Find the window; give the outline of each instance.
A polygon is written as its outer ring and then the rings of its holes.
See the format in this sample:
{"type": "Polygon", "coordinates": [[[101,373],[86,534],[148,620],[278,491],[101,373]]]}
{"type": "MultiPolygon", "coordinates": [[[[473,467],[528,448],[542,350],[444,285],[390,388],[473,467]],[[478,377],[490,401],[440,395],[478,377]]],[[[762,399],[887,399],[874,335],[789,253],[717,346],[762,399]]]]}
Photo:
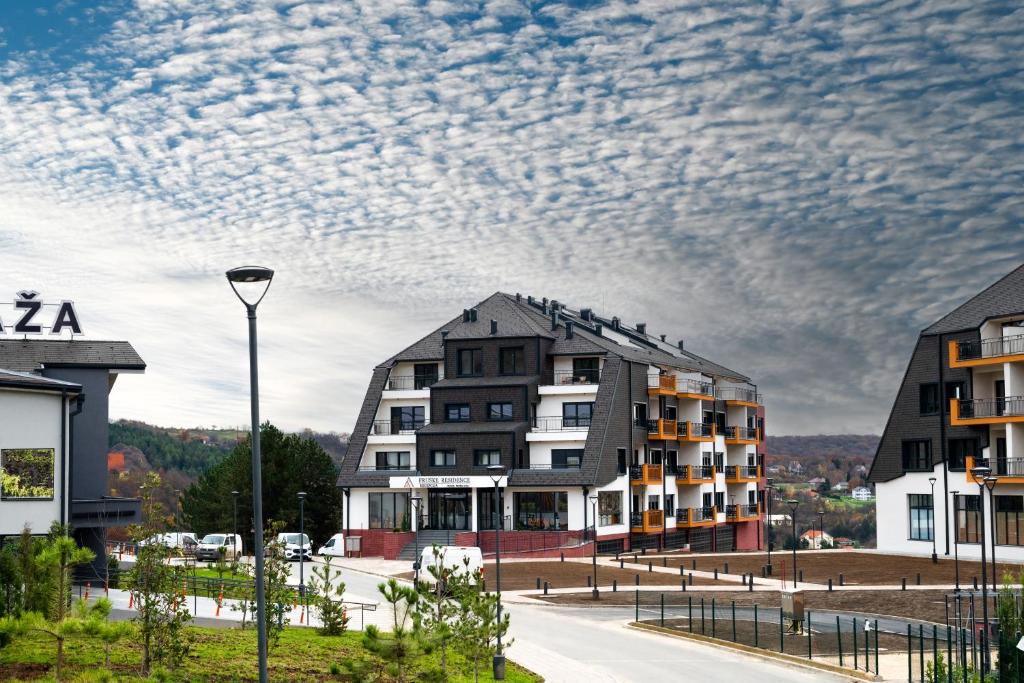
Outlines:
{"type": "Polygon", "coordinates": [[[724,452],[714,452],[714,465],[717,472],[724,472],[724,452]]]}
{"type": "Polygon", "coordinates": [[[717,509],[717,512],[725,512],[725,492],[715,492],[714,497],[714,504],[717,509]]]}
{"type": "Polygon", "coordinates": [[[478,449],[474,451],[474,465],[478,467],[484,467],[492,465],[500,465],[501,455],[501,451],[492,449],[478,449]]]}
{"type": "Polygon", "coordinates": [[[602,491],[598,493],[598,513],[600,526],[608,526],[617,525],[622,523],[622,491],[602,491]]]}
{"type": "Polygon", "coordinates": [[[675,494],[666,494],[665,499],[665,505],[666,515],[675,515],[675,494]]]}
{"type": "Polygon", "coordinates": [[[525,375],[525,356],[523,347],[515,347],[513,348],[501,348],[499,351],[499,373],[503,375],[525,375]]]}
{"type": "Polygon", "coordinates": [[[933,517],[932,498],[931,494],[908,494],[909,524],[910,540],[929,541],[933,540],[933,530],[934,522],[933,517]]]}
{"type": "Polygon", "coordinates": [[[922,439],[920,440],[910,440],[902,442],[902,462],[904,471],[929,471],[932,469],[931,450],[931,439],[922,439]]]}
{"type": "Polygon", "coordinates": [[[648,464],[662,464],[662,451],[659,449],[653,449],[649,453],[648,464]]]}
{"type": "Polygon", "coordinates": [[[996,495],[995,499],[996,541],[997,545],[1004,545],[1019,546],[1024,545],[1024,540],[1022,536],[1024,521],[1024,497],[1017,495],[996,495]]]}
{"type": "Polygon", "coordinates": [[[23,449],[7,449],[0,451],[0,469],[3,473],[2,482],[2,499],[54,499],[54,489],[55,451],[51,448],[25,448],[23,449]]]}
{"type": "Polygon", "coordinates": [[[949,412],[950,399],[961,399],[966,398],[965,391],[965,382],[961,381],[949,381],[945,383],[945,400],[943,403],[943,412],[949,412]]]}
{"type": "Polygon", "coordinates": [[[431,465],[434,467],[454,467],[456,463],[455,451],[445,450],[435,450],[431,452],[431,465]]]}
{"type": "Polygon", "coordinates": [[[414,389],[419,390],[429,387],[438,381],[438,366],[433,362],[428,364],[414,364],[414,389]]]}
{"type": "Polygon", "coordinates": [[[457,376],[483,376],[483,358],[481,349],[461,349],[457,351],[457,376]]]}
{"type": "Polygon", "coordinates": [[[960,439],[949,439],[948,444],[948,465],[950,469],[957,470],[964,470],[966,466],[966,456],[972,456],[976,459],[980,454],[979,440],[970,438],[962,438],[960,439]]]}
{"type": "Polygon", "coordinates": [[[954,506],[956,513],[956,530],[958,543],[978,543],[981,532],[979,502],[979,495],[956,495],[954,499],[954,506]]]}
{"type": "Polygon", "coordinates": [[[678,471],[678,452],[674,450],[668,450],[666,453],[666,461],[665,465],[667,474],[676,474],[678,471]]]}
{"type": "Polygon", "coordinates": [[[634,425],[647,428],[647,403],[634,403],[633,409],[634,425]]]}
{"type": "Polygon", "coordinates": [[[546,491],[542,492],[514,492],[513,497],[515,516],[515,525],[517,530],[563,530],[568,528],[568,494],[564,491],[546,491]]]}
{"type": "Polygon", "coordinates": [[[665,420],[675,422],[677,419],[677,406],[665,404],[663,408],[662,415],[665,420]]]}
{"type": "Polygon", "coordinates": [[[488,420],[509,421],[513,419],[513,410],[512,403],[488,403],[488,420]]]}
{"type": "Polygon", "coordinates": [[[583,403],[563,403],[563,427],[590,427],[594,402],[585,402],[583,403]]]}
{"type": "Polygon", "coordinates": [[[931,415],[939,413],[940,409],[939,402],[939,387],[938,383],[924,383],[919,385],[919,406],[921,415],[931,415]]]}
{"type": "Polygon", "coordinates": [[[573,358],[573,376],[576,381],[582,383],[598,383],[599,379],[599,358],[573,358]]]}
{"type": "Polygon", "coordinates": [[[660,497],[657,495],[648,495],[648,510],[660,510],[660,497]]]}
{"type": "Polygon", "coordinates": [[[551,453],[552,469],[561,469],[580,468],[583,459],[584,449],[552,449],[551,453]]]}
{"type": "MultiPolygon", "coordinates": [[[[481,530],[494,530],[495,526],[494,509],[494,492],[493,488],[483,488],[477,490],[477,502],[478,528],[481,530]]],[[[504,507],[504,490],[499,495],[499,502],[498,509],[503,511],[504,507]]]]}
{"type": "Polygon", "coordinates": [[[372,492],[368,494],[369,500],[369,528],[380,529],[407,530],[411,527],[408,514],[410,497],[409,493],[378,493],[372,492]]]}
{"type": "Polygon", "coordinates": [[[410,470],[410,452],[406,451],[396,452],[387,451],[389,452],[380,452],[376,453],[376,470],[410,470]]]}
{"type": "Polygon", "coordinates": [[[626,474],[627,468],[627,457],[625,448],[617,448],[617,473],[620,475],[626,474]]]}
{"type": "Polygon", "coordinates": [[[422,427],[425,422],[425,408],[422,406],[402,406],[390,408],[391,422],[391,434],[397,434],[403,431],[413,431],[422,427]]]}
{"type": "Polygon", "coordinates": [[[716,412],[714,415],[714,419],[717,429],[718,434],[724,434],[726,430],[726,414],[723,412],[716,412]]]}
{"type": "Polygon", "coordinates": [[[467,404],[445,404],[445,418],[447,422],[466,422],[470,421],[470,406],[467,404]]]}

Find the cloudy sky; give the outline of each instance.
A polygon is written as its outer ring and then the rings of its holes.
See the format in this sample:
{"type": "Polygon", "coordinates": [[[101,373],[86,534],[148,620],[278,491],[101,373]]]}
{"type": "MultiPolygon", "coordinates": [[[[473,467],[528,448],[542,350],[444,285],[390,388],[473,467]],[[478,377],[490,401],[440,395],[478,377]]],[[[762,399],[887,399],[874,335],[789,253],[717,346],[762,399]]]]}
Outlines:
{"type": "Polygon", "coordinates": [[[289,428],[350,431],[372,366],[496,289],[545,296],[635,321],[756,378],[767,397],[773,433],[880,432],[918,330],[1024,259],[1024,9],[1014,1],[954,0],[927,2],[432,1],[64,0],[0,4],[0,286],[0,302],[28,287],[48,300],[75,299],[88,337],[131,340],[150,366],[145,376],[124,376],[113,392],[113,414],[171,425],[237,425],[247,423],[245,314],[223,279],[226,268],[253,262],[275,267],[278,275],[261,309],[263,416],[289,428]]]}

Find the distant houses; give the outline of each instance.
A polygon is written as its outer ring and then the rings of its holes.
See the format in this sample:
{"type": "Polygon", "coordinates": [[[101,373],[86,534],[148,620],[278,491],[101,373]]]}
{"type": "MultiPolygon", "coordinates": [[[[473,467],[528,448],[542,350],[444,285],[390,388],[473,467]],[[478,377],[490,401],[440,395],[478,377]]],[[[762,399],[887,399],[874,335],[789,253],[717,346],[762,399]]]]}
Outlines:
{"type": "Polygon", "coordinates": [[[810,549],[821,549],[824,547],[833,547],[833,538],[826,532],[818,530],[807,530],[800,537],[802,547],[806,542],[806,546],[810,549]]]}
{"type": "Polygon", "coordinates": [[[858,501],[868,501],[873,500],[874,496],[872,491],[869,487],[861,486],[855,488],[851,493],[852,498],[858,501]]]}

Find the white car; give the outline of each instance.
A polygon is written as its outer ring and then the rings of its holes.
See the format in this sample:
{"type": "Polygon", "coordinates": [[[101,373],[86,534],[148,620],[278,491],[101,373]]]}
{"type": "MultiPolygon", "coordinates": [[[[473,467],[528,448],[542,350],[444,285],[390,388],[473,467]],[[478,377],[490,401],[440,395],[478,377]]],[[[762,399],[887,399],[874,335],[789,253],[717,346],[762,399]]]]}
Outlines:
{"type": "Polygon", "coordinates": [[[201,560],[215,561],[219,559],[222,552],[226,560],[234,560],[242,555],[242,541],[240,535],[234,534],[215,533],[217,534],[208,534],[201,539],[195,550],[196,559],[201,560]]]}
{"type": "Polygon", "coordinates": [[[280,533],[277,537],[277,542],[283,546],[286,560],[300,560],[300,552],[303,557],[304,561],[312,561],[312,547],[308,535],[295,533],[280,533]]]}
{"type": "Polygon", "coordinates": [[[429,570],[429,566],[438,566],[452,571],[453,574],[467,574],[472,582],[477,571],[483,574],[483,561],[481,549],[477,547],[451,546],[439,546],[435,555],[435,547],[428,547],[423,549],[420,560],[420,580],[434,586],[433,576],[429,570]]]}
{"type": "Polygon", "coordinates": [[[317,551],[317,555],[324,556],[328,556],[343,557],[345,553],[344,535],[339,533],[334,535],[317,551]]]}

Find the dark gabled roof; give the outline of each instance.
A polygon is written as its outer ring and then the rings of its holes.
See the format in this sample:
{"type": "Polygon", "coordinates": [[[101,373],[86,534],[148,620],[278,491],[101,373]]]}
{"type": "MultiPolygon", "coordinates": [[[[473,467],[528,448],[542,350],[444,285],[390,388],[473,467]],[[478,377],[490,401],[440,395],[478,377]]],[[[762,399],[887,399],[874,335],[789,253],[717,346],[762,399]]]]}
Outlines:
{"type": "Polygon", "coordinates": [[[144,370],[147,366],[129,342],[121,341],[81,341],[28,339],[30,340],[0,340],[0,367],[23,372],[31,372],[44,367],[86,367],[122,370],[144,370]]]}
{"type": "Polygon", "coordinates": [[[1021,265],[925,329],[921,334],[930,335],[944,334],[979,328],[986,320],[997,317],[1024,313],[1024,265],[1021,265]]]}
{"type": "Polygon", "coordinates": [[[555,336],[543,319],[539,322],[520,307],[507,295],[497,292],[475,306],[477,316],[475,321],[464,322],[460,319],[459,324],[449,331],[449,339],[456,339],[498,337],[530,337],[539,336],[554,340],[555,336]],[[497,333],[491,334],[491,320],[496,321],[497,333]]]}
{"type": "Polygon", "coordinates": [[[22,388],[46,391],[77,393],[81,392],[81,386],[75,383],[52,379],[30,373],[13,371],[0,368],[0,388],[22,388]]]}

